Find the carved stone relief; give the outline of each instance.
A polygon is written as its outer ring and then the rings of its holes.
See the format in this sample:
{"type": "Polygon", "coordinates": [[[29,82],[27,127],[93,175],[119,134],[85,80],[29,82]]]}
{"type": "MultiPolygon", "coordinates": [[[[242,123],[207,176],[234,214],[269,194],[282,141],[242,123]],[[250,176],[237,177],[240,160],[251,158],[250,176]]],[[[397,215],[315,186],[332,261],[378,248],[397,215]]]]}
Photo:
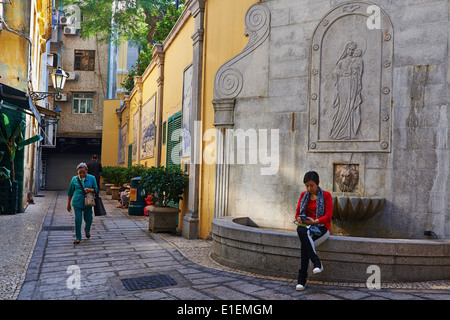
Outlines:
{"type": "Polygon", "coordinates": [[[256,4],[251,6],[246,14],[245,21],[246,26],[245,35],[249,36],[248,42],[245,48],[237,55],[228,61],[220,67],[216,74],[214,82],[214,99],[233,99],[237,97],[241,91],[243,86],[243,77],[241,73],[234,65],[261,45],[267,38],[269,34],[270,24],[270,13],[268,8],[262,4],[256,4]]]}
{"type": "Polygon", "coordinates": [[[332,191],[339,192],[357,192],[359,183],[359,165],[355,164],[335,164],[334,167],[334,190],[332,191]]]}
{"type": "Polygon", "coordinates": [[[378,7],[368,3],[358,2],[339,6],[327,14],[317,26],[312,38],[311,47],[309,99],[309,152],[390,152],[392,69],[393,43],[393,29],[389,17],[378,7]],[[369,24],[375,16],[378,24],[373,27],[369,24]]]}

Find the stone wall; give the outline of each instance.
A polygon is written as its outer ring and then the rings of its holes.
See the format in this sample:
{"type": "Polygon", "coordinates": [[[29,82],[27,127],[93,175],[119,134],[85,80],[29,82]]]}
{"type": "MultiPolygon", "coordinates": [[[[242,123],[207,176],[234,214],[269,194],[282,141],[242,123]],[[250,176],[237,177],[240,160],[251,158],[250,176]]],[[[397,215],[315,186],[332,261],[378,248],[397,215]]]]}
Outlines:
{"type": "Polygon", "coordinates": [[[449,44],[449,6],[447,1],[393,1],[383,0],[368,2],[350,1],[267,0],[249,8],[246,20],[249,43],[242,53],[223,65],[216,74],[214,104],[217,129],[234,129],[217,144],[218,155],[235,160],[216,165],[216,202],[224,204],[216,209],[215,216],[248,216],[260,226],[278,229],[295,230],[293,222],[298,199],[303,189],[303,175],[310,170],[318,171],[321,179],[320,186],[335,196],[380,197],[386,200],[382,211],[368,220],[354,221],[333,220],[334,234],[395,238],[424,238],[423,230],[433,230],[439,237],[450,238],[449,189],[447,182],[450,172],[448,118],[448,89],[450,77],[448,72],[449,44]],[[272,158],[272,165],[278,160],[278,170],[273,174],[261,174],[268,164],[263,155],[271,155],[270,150],[280,156],[272,158]],[[357,175],[352,186],[340,185],[343,166],[357,175]],[[241,128],[247,142],[244,147],[232,133],[241,128]],[[261,143],[267,139],[268,151],[261,153],[261,143]],[[245,163],[237,161],[237,154],[246,154],[245,163]],[[223,95],[223,86],[235,88],[223,95]],[[256,162],[251,158],[251,154],[256,154],[256,162]]]}

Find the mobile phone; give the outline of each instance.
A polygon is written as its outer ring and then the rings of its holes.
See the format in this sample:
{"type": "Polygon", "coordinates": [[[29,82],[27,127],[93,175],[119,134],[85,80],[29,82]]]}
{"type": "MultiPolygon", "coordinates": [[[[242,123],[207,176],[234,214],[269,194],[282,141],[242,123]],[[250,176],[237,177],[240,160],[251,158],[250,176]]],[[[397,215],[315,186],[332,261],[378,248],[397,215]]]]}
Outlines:
{"type": "Polygon", "coordinates": [[[304,219],[308,220],[308,217],[304,215],[300,215],[299,217],[300,219],[304,219]]]}

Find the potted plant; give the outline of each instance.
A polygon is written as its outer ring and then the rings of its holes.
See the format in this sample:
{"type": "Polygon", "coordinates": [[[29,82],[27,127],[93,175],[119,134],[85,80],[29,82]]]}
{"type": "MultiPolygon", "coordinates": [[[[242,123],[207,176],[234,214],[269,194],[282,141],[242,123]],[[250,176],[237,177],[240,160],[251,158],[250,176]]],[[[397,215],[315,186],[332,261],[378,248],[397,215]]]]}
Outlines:
{"type": "Polygon", "coordinates": [[[160,167],[152,167],[146,171],[142,179],[142,185],[149,194],[153,195],[155,204],[146,207],[149,212],[149,230],[153,232],[176,232],[177,217],[180,210],[172,205],[177,204],[184,198],[182,198],[183,190],[187,184],[188,180],[187,176],[178,166],[160,167]]]}
{"type": "Polygon", "coordinates": [[[137,177],[142,177],[144,173],[145,173],[147,169],[144,165],[136,164],[131,166],[126,167],[124,171],[125,178],[128,182],[132,181],[130,180],[137,177]]]}
{"type": "Polygon", "coordinates": [[[2,182],[0,182],[0,206],[2,213],[17,213],[18,187],[18,183],[15,179],[15,158],[17,151],[20,151],[25,146],[33,143],[42,140],[42,136],[38,135],[25,140],[23,136],[24,124],[23,120],[16,128],[12,128],[9,117],[0,111],[0,143],[5,147],[7,152],[2,151],[0,157],[0,162],[6,153],[9,155],[10,170],[3,166],[2,182]]]}
{"type": "Polygon", "coordinates": [[[111,167],[110,172],[111,176],[109,178],[109,182],[113,183],[115,185],[110,187],[111,190],[112,200],[118,200],[119,198],[119,191],[123,184],[127,182],[127,178],[125,174],[125,172],[126,168],[122,167],[111,167]]]}
{"type": "Polygon", "coordinates": [[[106,191],[106,195],[111,195],[112,193],[110,188],[115,185],[111,183],[110,184],[111,172],[111,166],[103,166],[102,169],[101,176],[102,176],[104,181],[103,185],[105,186],[106,191]]]}

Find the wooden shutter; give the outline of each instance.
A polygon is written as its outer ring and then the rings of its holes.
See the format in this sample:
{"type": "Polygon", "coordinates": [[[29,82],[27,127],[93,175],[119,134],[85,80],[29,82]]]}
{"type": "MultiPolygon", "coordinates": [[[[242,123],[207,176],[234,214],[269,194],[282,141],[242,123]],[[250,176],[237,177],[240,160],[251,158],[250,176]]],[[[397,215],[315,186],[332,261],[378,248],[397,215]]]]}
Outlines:
{"type": "Polygon", "coordinates": [[[181,166],[181,154],[180,156],[181,148],[181,128],[182,120],[181,111],[173,116],[168,120],[167,137],[167,149],[166,162],[166,166],[172,165],[176,165],[181,166]]]}

